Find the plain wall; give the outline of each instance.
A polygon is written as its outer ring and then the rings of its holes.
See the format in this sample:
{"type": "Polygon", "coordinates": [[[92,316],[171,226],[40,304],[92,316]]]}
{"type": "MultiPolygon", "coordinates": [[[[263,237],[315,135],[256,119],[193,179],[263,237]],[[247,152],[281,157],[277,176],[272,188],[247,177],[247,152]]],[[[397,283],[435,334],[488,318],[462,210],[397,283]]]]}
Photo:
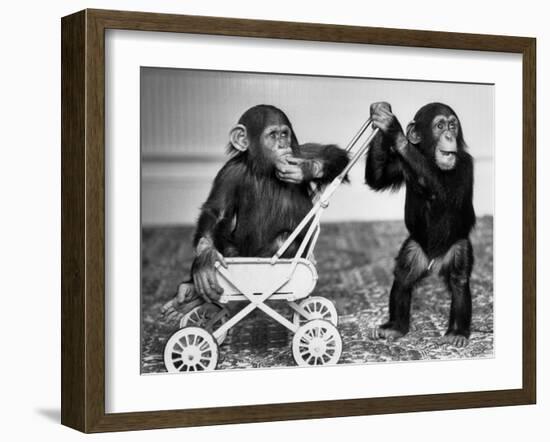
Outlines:
{"type": "MultiPolygon", "coordinates": [[[[547,192],[550,188],[550,137],[545,127],[550,117],[550,30],[544,2],[526,0],[522,2],[470,1],[448,4],[437,1],[415,2],[399,0],[389,3],[373,3],[342,0],[335,2],[304,2],[280,0],[275,4],[245,0],[145,1],[87,0],[36,2],[5,2],[2,10],[3,22],[1,27],[2,67],[0,71],[0,107],[1,135],[0,188],[2,208],[0,221],[2,294],[0,397],[0,439],[40,441],[199,441],[313,441],[317,442],[374,441],[407,441],[438,442],[547,440],[550,414],[550,323],[545,317],[550,308],[550,229],[550,206],[547,192]],[[298,421],[95,435],[82,435],[59,424],[60,392],[60,17],[87,7],[317,22],[357,25],[532,36],[538,38],[538,250],[538,405],[298,421]]],[[[363,382],[379,382],[375,378],[363,382]]]]}
{"type": "MultiPolygon", "coordinates": [[[[142,220],[144,225],[193,224],[198,216],[198,209],[207,197],[214,176],[228,158],[225,152],[229,131],[246,109],[260,103],[274,104],[287,114],[301,143],[310,142],[333,143],[345,147],[369,115],[369,105],[376,101],[388,101],[404,128],[423,104],[436,101],[449,104],[460,117],[467,143],[475,162],[474,207],[478,215],[493,214],[494,166],[494,85],[395,80],[188,70],[141,67],[142,220]]],[[[324,215],[324,221],[369,220],[403,219],[404,189],[397,193],[377,193],[364,186],[364,162],[363,158],[350,172],[351,184],[342,186],[331,200],[331,205],[324,215]]]]}

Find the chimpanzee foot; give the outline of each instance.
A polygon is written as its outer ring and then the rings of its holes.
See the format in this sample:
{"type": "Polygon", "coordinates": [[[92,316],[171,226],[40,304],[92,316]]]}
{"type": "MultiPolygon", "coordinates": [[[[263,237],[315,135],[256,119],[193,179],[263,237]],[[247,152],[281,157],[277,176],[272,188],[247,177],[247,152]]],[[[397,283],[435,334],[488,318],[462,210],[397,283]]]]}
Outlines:
{"type": "Polygon", "coordinates": [[[388,341],[392,341],[396,339],[400,338],[406,334],[406,333],[400,330],[393,328],[393,324],[386,323],[376,328],[372,329],[371,335],[371,339],[387,339],[388,341]]]}
{"type": "Polygon", "coordinates": [[[177,320],[179,316],[185,313],[181,310],[187,305],[196,298],[198,298],[195,292],[194,287],[192,282],[184,282],[179,285],[177,294],[161,308],[161,313],[166,320],[169,321],[177,320]]]}
{"type": "Polygon", "coordinates": [[[468,338],[462,335],[458,334],[454,332],[447,332],[440,340],[440,344],[449,344],[456,347],[460,348],[465,347],[468,343],[468,338]]]}

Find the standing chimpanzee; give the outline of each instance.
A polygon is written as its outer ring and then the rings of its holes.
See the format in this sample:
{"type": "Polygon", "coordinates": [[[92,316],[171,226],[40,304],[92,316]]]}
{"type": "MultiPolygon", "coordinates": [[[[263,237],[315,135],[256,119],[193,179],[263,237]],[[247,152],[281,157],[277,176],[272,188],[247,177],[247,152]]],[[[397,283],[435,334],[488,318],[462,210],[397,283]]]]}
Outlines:
{"type": "MultiPolygon", "coordinates": [[[[208,198],[202,207],[193,241],[196,256],[191,269],[192,281],[181,283],[176,296],[163,307],[164,315],[178,314],[177,308],[200,296],[207,301],[218,299],[222,291],[217,282],[214,265],[218,261],[225,266],[224,257],[268,257],[273,255],[312,207],[310,191],[310,181],[321,185],[331,181],[347,166],[348,160],[346,152],[335,145],[299,144],[295,133],[287,116],[278,108],[268,105],[258,105],[247,110],[241,117],[238,123],[230,132],[228,151],[232,155],[216,176],[208,198]]],[[[303,238],[303,233],[285,253],[284,257],[292,256],[303,238]]]]}
{"type": "Polygon", "coordinates": [[[431,103],[422,107],[408,126],[405,137],[398,119],[393,115],[389,104],[383,102],[371,104],[371,114],[374,126],[383,132],[374,141],[367,157],[365,176],[367,184],[375,190],[391,189],[396,191],[404,182],[406,186],[405,221],[409,234],[397,256],[389,302],[389,320],[374,331],[375,338],[399,338],[409,331],[411,296],[414,286],[431,271],[443,276],[451,295],[451,304],[448,328],[442,341],[459,347],[466,346],[469,337],[472,311],[470,277],[473,265],[473,253],[469,235],[475,224],[475,215],[472,203],[473,191],[473,159],[466,151],[461,124],[456,114],[449,106],[439,103],[431,103]]]}

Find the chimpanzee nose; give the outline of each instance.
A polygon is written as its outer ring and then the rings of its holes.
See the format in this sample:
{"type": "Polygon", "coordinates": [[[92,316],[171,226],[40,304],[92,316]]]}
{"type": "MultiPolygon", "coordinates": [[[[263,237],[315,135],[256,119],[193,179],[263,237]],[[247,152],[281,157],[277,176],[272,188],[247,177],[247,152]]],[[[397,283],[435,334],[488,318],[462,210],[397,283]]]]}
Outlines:
{"type": "Polygon", "coordinates": [[[450,131],[446,131],[444,135],[447,140],[450,141],[452,140],[452,133],[451,135],[450,131]]]}

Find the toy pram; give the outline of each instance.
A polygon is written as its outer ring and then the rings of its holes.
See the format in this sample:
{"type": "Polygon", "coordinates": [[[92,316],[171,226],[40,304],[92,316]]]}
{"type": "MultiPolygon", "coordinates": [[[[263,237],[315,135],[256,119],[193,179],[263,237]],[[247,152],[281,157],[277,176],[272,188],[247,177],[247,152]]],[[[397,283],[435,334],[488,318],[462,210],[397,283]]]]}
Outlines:
{"type": "MultiPolygon", "coordinates": [[[[170,372],[215,370],[217,364],[219,352],[218,346],[226,337],[228,330],[257,308],[293,332],[292,351],[296,363],[301,366],[336,364],[341,356],[342,342],[337,326],[337,312],[331,301],[319,296],[308,297],[315,287],[318,277],[312,258],[312,253],[320,232],[320,219],[323,212],[328,206],[328,201],[351,169],[367,151],[378,129],[374,129],[361,146],[353,155],[345,169],[323,190],[315,194],[313,207],[272,258],[226,258],[227,268],[216,262],[216,274],[223,293],[218,302],[220,306],[234,301],[249,301],[244,308],[230,318],[227,309],[208,304],[197,305],[182,318],[179,329],[168,339],[164,352],[165,368],[170,372]],[[294,311],[292,321],[283,316],[266,303],[266,301],[286,301],[294,311]],[[280,258],[301,232],[307,230],[294,258],[280,258]]],[[[359,140],[371,125],[372,121],[368,119],[347,146],[346,151],[351,152],[359,140]]]]}

